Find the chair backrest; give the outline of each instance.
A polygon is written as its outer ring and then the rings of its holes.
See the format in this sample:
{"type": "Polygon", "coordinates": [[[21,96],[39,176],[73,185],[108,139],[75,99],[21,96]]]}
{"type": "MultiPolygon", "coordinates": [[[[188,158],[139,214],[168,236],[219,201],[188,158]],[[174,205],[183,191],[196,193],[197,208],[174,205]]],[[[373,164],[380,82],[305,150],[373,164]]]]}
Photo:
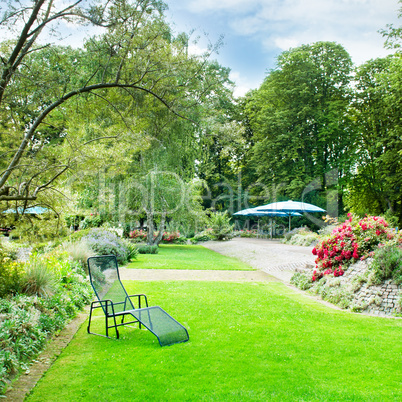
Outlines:
{"type": "MultiPolygon", "coordinates": [[[[112,301],[115,313],[127,310],[134,309],[134,307],[120,279],[118,265],[116,257],[113,255],[108,255],[102,256],[89,257],[87,261],[88,265],[88,270],[91,284],[99,301],[107,299],[112,301]]],[[[105,310],[106,306],[102,304],[105,313],[109,314],[112,312],[105,310]]]]}

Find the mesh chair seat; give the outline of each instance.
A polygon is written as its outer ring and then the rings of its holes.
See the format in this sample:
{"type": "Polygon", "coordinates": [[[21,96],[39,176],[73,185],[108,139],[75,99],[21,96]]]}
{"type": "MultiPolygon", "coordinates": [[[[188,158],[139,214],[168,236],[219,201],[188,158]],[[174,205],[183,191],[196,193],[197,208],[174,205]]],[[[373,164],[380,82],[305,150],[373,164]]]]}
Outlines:
{"type": "Polygon", "coordinates": [[[88,257],[88,268],[91,284],[94,290],[98,300],[91,303],[89,321],[87,329],[88,333],[103,336],[110,338],[109,333],[109,328],[114,328],[116,333],[116,338],[119,338],[118,326],[138,323],[140,328],[142,325],[157,337],[161,346],[170,345],[176,343],[185,342],[189,340],[189,336],[186,328],[172,317],[159,306],[155,306],[149,307],[147,298],[145,294],[128,295],[120,279],[118,266],[116,257],[112,255],[107,256],[88,257]],[[105,318],[105,329],[106,335],[94,333],[90,329],[93,310],[102,308],[105,318]],[[131,316],[134,320],[126,322],[124,320],[126,316],[131,316]],[[117,323],[118,317],[121,317],[121,322],[117,323]],[[109,326],[109,320],[113,323],[109,326]]]}

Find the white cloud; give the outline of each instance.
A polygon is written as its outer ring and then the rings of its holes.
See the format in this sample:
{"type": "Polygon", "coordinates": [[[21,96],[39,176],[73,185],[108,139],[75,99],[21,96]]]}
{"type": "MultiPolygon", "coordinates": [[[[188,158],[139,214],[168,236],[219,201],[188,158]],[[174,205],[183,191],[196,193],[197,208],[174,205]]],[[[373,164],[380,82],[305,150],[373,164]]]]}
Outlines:
{"type": "MultiPolygon", "coordinates": [[[[288,44],[292,46],[324,40],[335,41],[341,44],[354,41],[363,43],[362,38],[373,43],[373,45],[382,47],[383,43],[377,31],[390,23],[397,21],[398,0],[257,0],[191,0],[181,7],[187,7],[189,11],[206,16],[218,13],[228,24],[233,34],[241,36],[252,37],[264,44],[267,51],[276,48],[284,50],[288,44]]],[[[369,48],[362,43],[363,48],[369,48]]]]}
{"type": "Polygon", "coordinates": [[[258,88],[261,84],[262,83],[257,80],[253,80],[246,77],[241,74],[240,72],[231,70],[229,77],[235,84],[234,95],[236,97],[241,97],[245,95],[251,88],[258,88]]]}

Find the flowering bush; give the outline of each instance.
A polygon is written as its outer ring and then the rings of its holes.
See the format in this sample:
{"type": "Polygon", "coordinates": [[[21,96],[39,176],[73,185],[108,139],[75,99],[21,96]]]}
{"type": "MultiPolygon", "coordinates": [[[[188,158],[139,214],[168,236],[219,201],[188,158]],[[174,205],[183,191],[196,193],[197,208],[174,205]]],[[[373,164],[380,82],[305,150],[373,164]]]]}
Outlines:
{"type": "Polygon", "coordinates": [[[348,214],[349,219],[342,224],[335,228],[330,236],[326,238],[313,249],[313,254],[317,256],[315,261],[316,265],[316,269],[313,274],[312,280],[315,281],[321,278],[325,275],[342,276],[345,270],[352,264],[358,260],[363,260],[368,257],[373,255],[375,247],[393,238],[393,234],[388,228],[388,224],[383,218],[376,216],[367,216],[360,220],[351,214],[348,214]]]}
{"type": "Polygon", "coordinates": [[[162,242],[165,243],[177,243],[181,244],[186,242],[187,240],[185,237],[181,236],[180,232],[176,231],[177,232],[164,232],[162,239],[162,242]]]}
{"type": "Polygon", "coordinates": [[[129,237],[135,241],[136,242],[143,242],[147,241],[147,232],[142,230],[136,230],[138,229],[134,230],[129,233],[129,237]]]}

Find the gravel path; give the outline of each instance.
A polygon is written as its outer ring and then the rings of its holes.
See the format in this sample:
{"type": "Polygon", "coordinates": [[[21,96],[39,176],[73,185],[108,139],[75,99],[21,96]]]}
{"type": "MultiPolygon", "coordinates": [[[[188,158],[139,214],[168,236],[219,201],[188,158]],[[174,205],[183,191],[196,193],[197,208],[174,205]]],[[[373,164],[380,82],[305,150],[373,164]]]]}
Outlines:
{"type": "Polygon", "coordinates": [[[248,238],[237,238],[224,242],[217,242],[213,241],[204,243],[204,246],[219,253],[229,256],[237,258],[253,267],[274,277],[288,284],[296,268],[302,268],[308,265],[313,265],[315,258],[312,252],[312,247],[306,247],[283,244],[279,241],[275,240],[248,238]]]}

